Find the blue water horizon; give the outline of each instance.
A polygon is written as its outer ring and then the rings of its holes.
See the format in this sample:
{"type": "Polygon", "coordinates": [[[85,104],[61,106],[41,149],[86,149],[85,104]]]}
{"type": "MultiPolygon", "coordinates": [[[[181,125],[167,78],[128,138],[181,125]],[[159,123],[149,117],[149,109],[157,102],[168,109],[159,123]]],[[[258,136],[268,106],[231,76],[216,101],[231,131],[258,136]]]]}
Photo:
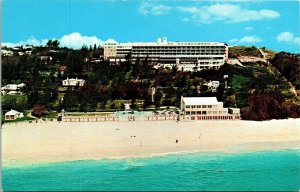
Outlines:
{"type": "Polygon", "coordinates": [[[223,153],[201,153],[175,154],[163,156],[140,158],[90,160],[36,164],[21,166],[4,166],[2,171],[3,177],[3,191],[47,190],[51,191],[60,190],[101,190],[141,191],[168,190],[237,190],[258,191],[267,190],[271,191],[284,190],[295,191],[300,189],[300,149],[288,150],[253,152],[233,154],[223,153]]]}

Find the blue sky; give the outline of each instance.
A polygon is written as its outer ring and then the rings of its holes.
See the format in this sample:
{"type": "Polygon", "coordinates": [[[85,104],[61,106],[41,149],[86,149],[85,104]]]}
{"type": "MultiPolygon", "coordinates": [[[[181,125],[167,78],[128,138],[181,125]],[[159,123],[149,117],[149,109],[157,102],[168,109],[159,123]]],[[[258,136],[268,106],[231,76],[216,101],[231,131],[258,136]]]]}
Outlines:
{"type": "Polygon", "coordinates": [[[300,42],[299,1],[265,1],[261,0],[249,1],[236,0],[232,1],[192,1],[176,0],[168,1],[106,0],[2,0],[2,39],[3,45],[11,46],[27,43],[37,45],[44,44],[47,39],[59,39],[62,46],[75,47],[80,47],[84,44],[100,44],[109,39],[114,39],[119,42],[150,41],[155,41],[159,37],[167,37],[169,41],[214,41],[225,42],[231,45],[245,45],[265,47],[278,51],[300,52],[300,42]]]}

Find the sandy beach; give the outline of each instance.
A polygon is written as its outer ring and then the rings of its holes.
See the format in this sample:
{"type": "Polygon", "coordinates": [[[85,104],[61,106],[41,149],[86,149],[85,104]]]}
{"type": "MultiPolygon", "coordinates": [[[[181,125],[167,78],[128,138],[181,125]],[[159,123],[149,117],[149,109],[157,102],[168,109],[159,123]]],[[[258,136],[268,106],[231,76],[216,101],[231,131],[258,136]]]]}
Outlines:
{"type": "Polygon", "coordinates": [[[288,120],[276,120],[260,122],[250,121],[215,121],[175,122],[146,122],[142,121],[132,122],[78,123],[49,122],[37,123],[20,123],[4,124],[2,128],[2,156],[4,164],[65,161],[110,158],[141,157],[161,155],[170,153],[211,151],[233,152],[260,150],[275,150],[295,148],[300,148],[300,119],[290,119],[288,120]]]}

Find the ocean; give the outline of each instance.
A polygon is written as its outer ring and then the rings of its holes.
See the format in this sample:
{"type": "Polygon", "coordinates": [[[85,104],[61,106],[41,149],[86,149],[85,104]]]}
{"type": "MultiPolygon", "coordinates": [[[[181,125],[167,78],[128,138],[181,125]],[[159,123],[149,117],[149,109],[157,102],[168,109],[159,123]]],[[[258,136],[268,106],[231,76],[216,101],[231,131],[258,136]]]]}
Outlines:
{"type": "Polygon", "coordinates": [[[9,166],[3,166],[3,189],[12,191],[37,190],[47,190],[51,191],[58,190],[139,190],[147,191],[160,190],[258,190],[290,190],[294,191],[300,189],[300,150],[285,150],[283,151],[273,151],[255,152],[234,154],[220,153],[201,153],[169,155],[156,157],[112,160],[108,159],[51,163],[19,166],[15,167],[9,166]]]}

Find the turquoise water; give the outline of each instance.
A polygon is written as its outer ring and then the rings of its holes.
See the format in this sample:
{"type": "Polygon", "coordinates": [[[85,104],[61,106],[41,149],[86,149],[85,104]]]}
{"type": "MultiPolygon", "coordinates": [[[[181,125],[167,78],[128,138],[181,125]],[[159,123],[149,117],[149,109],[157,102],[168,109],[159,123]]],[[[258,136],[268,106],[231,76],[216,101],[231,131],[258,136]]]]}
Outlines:
{"type": "Polygon", "coordinates": [[[77,161],[34,165],[19,167],[3,167],[3,186],[4,190],[52,190],[155,190],[291,190],[295,191],[300,189],[300,157],[299,150],[288,150],[284,151],[260,152],[237,154],[208,153],[194,154],[180,154],[149,158],[134,159],[86,161],[77,161]]]}
{"type": "Polygon", "coordinates": [[[133,115],[131,112],[127,111],[118,111],[114,113],[117,115],[122,116],[132,115],[139,116],[149,115],[153,115],[154,113],[151,111],[134,111],[133,115]]]}

